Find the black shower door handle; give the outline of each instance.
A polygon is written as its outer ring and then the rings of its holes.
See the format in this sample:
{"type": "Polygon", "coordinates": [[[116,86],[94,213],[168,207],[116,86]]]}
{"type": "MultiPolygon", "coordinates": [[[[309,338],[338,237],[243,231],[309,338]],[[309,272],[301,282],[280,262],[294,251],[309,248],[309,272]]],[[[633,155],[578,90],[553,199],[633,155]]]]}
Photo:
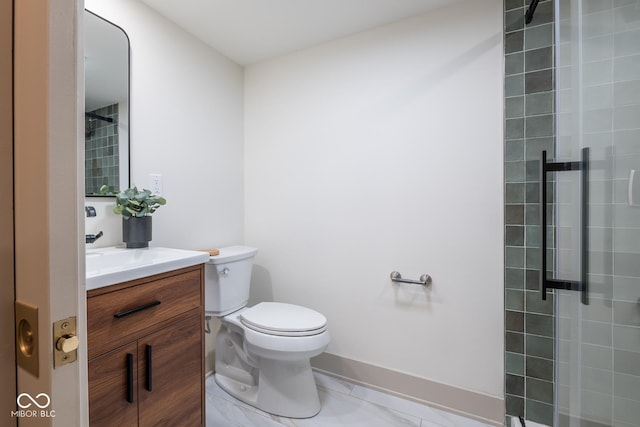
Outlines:
{"type": "Polygon", "coordinates": [[[541,265],[539,277],[539,286],[542,299],[546,301],[547,289],[554,289],[573,290],[581,292],[581,303],[589,305],[588,294],[588,283],[587,279],[588,265],[588,230],[589,214],[588,210],[589,204],[589,148],[584,147],[582,151],[581,161],[569,162],[547,163],[547,151],[542,151],[540,166],[540,228],[541,232],[540,245],[540,251],[541,265]],[[580,227],[581,231],[580,242],[580,280],[576,281],[547,278],[547,260],[546,256],[547,242],[547,172],[577,171],[578,169],[581,173],[581,210],[580,227]]]}

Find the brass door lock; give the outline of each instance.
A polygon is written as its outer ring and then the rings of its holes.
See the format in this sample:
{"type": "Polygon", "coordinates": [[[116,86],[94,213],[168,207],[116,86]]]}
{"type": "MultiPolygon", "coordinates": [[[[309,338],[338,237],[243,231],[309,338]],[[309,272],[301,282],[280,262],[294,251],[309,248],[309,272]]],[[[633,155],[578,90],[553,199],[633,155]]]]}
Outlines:
{"type": "Polygon", "coordinates": [[[39,349],[38,342],[39,338],[38,327],[38,307],[19,301],[15,301],[15,308],[16,343],[17,351],[17,362],[19,366],[36,377],[39,377],[39,349]]]}
{"type": "Polygon", "coordinates": [[[77,349],[79,345],[79,338],[77,337],[76,322],[76,317],[71,317],[66,319],[60,320],[54,323],[53,328],[54,363],[54,368],[66,364],[71,363],[77,360],[77,349]]]}
{"type": "Polygon", "coordinates": [[[79,344],[79,340],[77,336],[71,335],[66,335],[59,338],[56,342],[56,349],[65,353],[69,353],[77,349],[79,344]]]}

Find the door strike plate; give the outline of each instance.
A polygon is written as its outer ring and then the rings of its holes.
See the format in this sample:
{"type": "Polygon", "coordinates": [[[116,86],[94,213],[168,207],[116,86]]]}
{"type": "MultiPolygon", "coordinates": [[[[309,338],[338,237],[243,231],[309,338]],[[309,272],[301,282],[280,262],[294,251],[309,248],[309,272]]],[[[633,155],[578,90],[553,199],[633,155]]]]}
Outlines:
{"type": "Polygon", "coordinates": [[[77,361],[77,351],[79,340],[78,342],[76,323],[77,325],[76,317],[71,317],[54,322],[53,327],[53,341],[54,363],[54,368],[77,361]]]}

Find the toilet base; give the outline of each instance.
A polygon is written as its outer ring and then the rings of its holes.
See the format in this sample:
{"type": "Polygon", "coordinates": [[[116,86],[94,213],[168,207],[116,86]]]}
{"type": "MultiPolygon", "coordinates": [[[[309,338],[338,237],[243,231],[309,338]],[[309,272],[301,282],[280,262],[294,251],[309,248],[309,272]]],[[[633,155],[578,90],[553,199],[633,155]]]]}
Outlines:
{"type": "Polygon", "coordinates": [[[218,373],[214,375],[217,384],[226,392],[237,399],[268,413],[289,418],[309,418],[314,416],[320,411],[321,407],[314,377],[311,369],[309,360],[295,361],[272,360],[261,358],[259,364],[259,378],[258,385],[249,385],[218,373]]]}

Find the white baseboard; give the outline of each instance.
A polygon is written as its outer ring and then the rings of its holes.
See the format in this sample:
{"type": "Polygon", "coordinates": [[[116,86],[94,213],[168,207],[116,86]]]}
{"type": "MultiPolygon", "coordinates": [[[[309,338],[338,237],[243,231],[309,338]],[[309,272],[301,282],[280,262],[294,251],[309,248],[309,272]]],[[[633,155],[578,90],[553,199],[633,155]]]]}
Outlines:
{"type": "Polygon", "coordinates": [[[481,421],[496,426],[504,426],[505,410],[504,399],[489,395],[464,389],[395,371],[328,353],[324,353],[312,359],[312,366],[317,370],[359,384],[401,397],[481,421]]]}

